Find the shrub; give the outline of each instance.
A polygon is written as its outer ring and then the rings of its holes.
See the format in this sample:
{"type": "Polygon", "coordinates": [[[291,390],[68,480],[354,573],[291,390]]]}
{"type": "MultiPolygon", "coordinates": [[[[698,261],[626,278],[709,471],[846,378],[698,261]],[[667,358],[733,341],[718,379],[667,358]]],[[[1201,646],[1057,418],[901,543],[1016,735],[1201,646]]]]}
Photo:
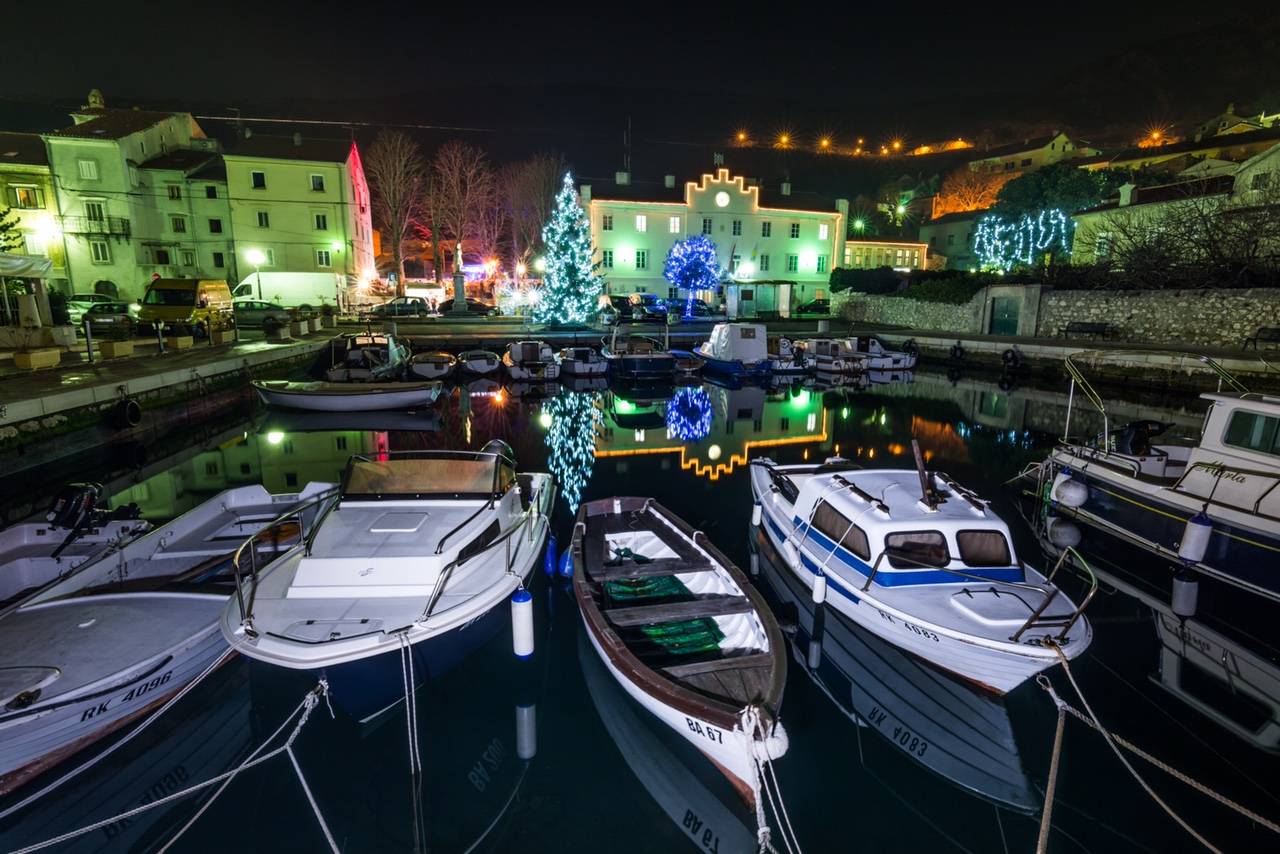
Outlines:
{"type": "Polygon", "coordinates": [[[855,269],[835,268],[832,272],[829,282],[833,293],[848,290],[872,294],[890,294],[900,289],[906,277],[889,267],[881,267],[870,269],[855,269]]]}

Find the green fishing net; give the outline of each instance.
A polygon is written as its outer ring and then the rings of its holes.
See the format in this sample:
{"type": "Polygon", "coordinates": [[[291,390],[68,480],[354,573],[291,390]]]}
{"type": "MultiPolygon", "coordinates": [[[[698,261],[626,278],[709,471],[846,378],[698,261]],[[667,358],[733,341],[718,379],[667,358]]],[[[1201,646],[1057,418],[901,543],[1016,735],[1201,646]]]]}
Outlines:
{"type": "Polygon", "coordinates": [[[651,641],[660,646],[668,653],[679,655],[686,655],[719,651],[719,644],[725,637],[714,620],[708,617],[689,620],[665,623],[641,627],[642,633],[651,641]]]}

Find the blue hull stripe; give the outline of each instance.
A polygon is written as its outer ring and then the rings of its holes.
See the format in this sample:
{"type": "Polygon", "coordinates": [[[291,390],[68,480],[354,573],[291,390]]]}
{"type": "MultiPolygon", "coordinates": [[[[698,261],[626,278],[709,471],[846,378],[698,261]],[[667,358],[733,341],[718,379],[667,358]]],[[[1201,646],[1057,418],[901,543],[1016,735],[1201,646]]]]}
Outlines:
{"type": "MultiPolygon", "coordinates": [[[[860,597],[847,588],[834,577],[825,573],[820,573],[817,565],[801,552],[800,556],[802,565],[813,574],[822,574],[827,576],[828,589],[833,589],[855,604],[860,603],[860,597]]],[[[776,537],[781,542],[785,542],[787,536],[766,512],[763,518],[776,537]]]]}

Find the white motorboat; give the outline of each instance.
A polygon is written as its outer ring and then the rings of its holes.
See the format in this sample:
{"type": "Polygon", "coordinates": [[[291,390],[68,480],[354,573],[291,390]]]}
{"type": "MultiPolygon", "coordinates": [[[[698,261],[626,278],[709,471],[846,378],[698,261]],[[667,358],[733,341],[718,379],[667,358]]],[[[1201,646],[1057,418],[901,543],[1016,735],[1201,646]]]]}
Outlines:
{"type": "Polygon", "coordinates": [[[803,347],[789,338],[781,336],[774,336],[767,339],[768,358],[772,363],[772,373],[777,374],[804,374],[812,371],[817,367],[814,362],[806,353],[803,347]]]}
{"type": "Polygon", "coordinates": [[[1070,401],[1087,398],[1101,414],[1103,431],[1101,436],[1071,436],[1072,412],[1069,406],[1064,435],[1046,461],[1032,470],[1041,491],[1061,514],[1074,517],[1154,553],[1273,600],[1280,597],[1280,495],[1280,396],[1250,393],[1206,356],[1187,360],[1196,366],[1213,368],[1235,391],[1200,395],[1211,404],[1198,441],[1154,443],[1168,427],[1160,422],[1145,420],[1112,427],[1101,397],[1082,374],[1085,362],[1107,360],[1111,353],[1076,353],[1064,362],[1072,378],[1070,401]]]}
{"type": "Polygon", "coordinates": [[[801,346],[808,360],[819,374],[834,375],[863,372],[868,369],[867,357],[854,351],[846,339],[812,338],[801,342],[801,346]]]}
{"type": "Polygon", "coordinates": [[[560,372],[560,366],[550,346],[543,341],[516,341],[508,345],[502,360],[505,371],[513,381],[550,381],[558,379],[560,372]]]}
{"type": "Polygon", "coordinates": [[[900,350],[888,349],[878,336],[865,334],[852,336],[843,340],[849,352],[865,357],[865,369],[872,371],[910,371],[915,367],[918,355],[918,348],[913,339],[906,341],[900,350]]]}
{"type": "Polygon", "coordinates": [[[382,333],[365,332],[346,334],[331,342],[329,353],[330,366],[325,373],[325,378],[331,382],[376,382],[399,379],[403,375],[410,351],[406,345],[394,336],[382,333]]]}
{"type": "Polygon", "coordinates": [[[480,376],[487,376],[496,372],[501,364],[501,359],[497,354],[490,351],[479,349],[474,349],[460,353],[457,358],[458,369],[480,376]]]}
{"type": "Polygon", "coordinates": [[[777,624],[765,601],[740,571],[701,534],[649,498],[613,497],[586,503],[579,509],[573,537],[574,591],[591,644],[614,679],[637,702],[710,758],[750,804],[759,798],[757,760],[779,758],[786,752],[787,736],[778,719],[786,673],[786,650],[777,624]],[[746,725],[750,715],[757,716],[758,724],[746,725]]]}
{"type": "Polygon", "coordinates": [[[1091,628],[1082,613],[1096,590],[1096,580],[1078,608],[1053,582],[1058,565],[1048,578],[1017,559],[1007,526],[981,499],[944,474],[926,471],[917,451],[918,470],[861,470],[841,460],[817,465],[778,465],[766,458],[751,461],[751,485],[764,529],[789,568],[812,592],[813,597],[891,643],[997,693],[1009,692],[1028,678],[1059,662],[1058,649],[1070,659],[1081,654],[1091,641],[1091,628]]]}
{"type": "Polygon", "coordinates": [[[430,380],[440,380],[446,378],[453,372],[458,361],[456,357],[449,353],[441,351],[418,353],[409,360],[409,373],[415,377],[430,380]]]}
{"type": "Polygon", "coordinates": [[[589,347],[568,347],[560,350],[557,357],[561,372],[563,376],[584,378],[603,377],[608,373],[608,362],[596,349],[589,347]]]}
{"type": "Polygon", "coordinates": [[[392,452],[373,460],[357,455],[349,461],[339,493],[320,505],[321,516],[311,536],[262,569],[241,581],[221,620],[222,633],[234,649],[249,657],[287,668],[313,670],[357,663],[383,656],[399,673],[399,648],[444,638],[490,612],[521,587],[542,555],[554,487],[549,474],[517,474],[511,450],[503,441],[493,441],[480,452],[392,452]]]}
{"type": "Polygon", "coordinates": [[[372,410],[407,410],[430,406],[439,396],[443,386],[439,380],[430,382],[410,383],[373,383],[266,381],[254,381],[253,385],[263,402],[271,406],[302,410],[329,412],[360,412],[372,410]]]}
{"type": "Polygon", "coordinates": [[[38,588],[113,550],[150,529],[152,524],[138,518],[137,505],[131,505],[110,511],[99,509],[104,487],[93,483],[74,483],[67,486],[58,494],[44,522],[18,523],[0,531],[0,604],[38,588]]]}

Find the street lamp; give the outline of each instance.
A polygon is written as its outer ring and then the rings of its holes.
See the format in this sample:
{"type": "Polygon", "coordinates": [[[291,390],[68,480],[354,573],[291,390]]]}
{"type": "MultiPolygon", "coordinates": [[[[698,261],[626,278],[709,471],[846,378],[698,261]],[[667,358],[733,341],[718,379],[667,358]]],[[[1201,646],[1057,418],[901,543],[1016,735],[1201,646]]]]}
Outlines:
{"type": "Polygon", "coordinates": [[[545,257],[538,257],[534,262],[534,268],[537,272],[542,273],[546,271],[546,261],[545,257]]]}
{"type": "Polygon", "coordinates": [[[258,297],[259,301],[263,299],[262,285],[260,275],[260,266],[266,262],[266,256],[262,250],[258,249],[249,249],[246,253],[246,258],[255,268],[255,280],[257,285],[258,297]]]}

